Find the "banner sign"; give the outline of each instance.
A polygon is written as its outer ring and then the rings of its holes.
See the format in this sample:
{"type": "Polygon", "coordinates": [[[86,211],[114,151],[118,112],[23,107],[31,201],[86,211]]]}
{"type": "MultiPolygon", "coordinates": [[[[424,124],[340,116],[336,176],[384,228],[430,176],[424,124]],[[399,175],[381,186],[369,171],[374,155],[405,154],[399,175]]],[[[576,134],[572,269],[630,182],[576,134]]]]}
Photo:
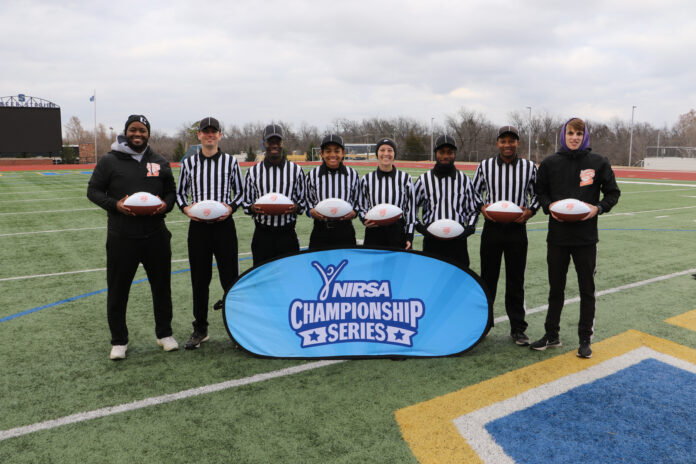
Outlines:
{"type": "Polygon", "coordinates": [[[421,253],[362,248],[346,248],[300,253],[268,262],[244,273],[225,295],[223,315],[226,327],[231,337],[245,349],[256,354],[269,357],[300,358],[394,356],[428,357],[453,355],[468,350],[482,338],[489,321],[489,305],[487,296],[477,276],[472,272],[421,253]]]}

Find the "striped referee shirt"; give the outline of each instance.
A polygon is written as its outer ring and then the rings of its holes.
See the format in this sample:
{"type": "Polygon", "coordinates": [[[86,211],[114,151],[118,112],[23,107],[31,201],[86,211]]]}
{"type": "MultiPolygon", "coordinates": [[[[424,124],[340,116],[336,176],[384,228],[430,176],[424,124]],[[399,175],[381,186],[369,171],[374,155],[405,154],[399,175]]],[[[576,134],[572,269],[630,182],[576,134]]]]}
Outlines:
{"type": "Polygon", "coordinates": [[[476,198],[471,180],[461,171],[455,170],[450,174],[439,177],[431,170],[422,174],[415,183],[416,195],[416,205],[422,208],[422,222],[426,225],[441,219],[450,219],[458,222],[463,225],[475,226],[478,218],[478,212],[476,208],[476,198]]]}
{"type": "Polygon", "coordinates": [[[415,188],[410,175],[393,167],[391,171],[385,172],[378,169],[365,175],[360,181],[361,195],[361,211],[360,216],[364,221],[364,216],[367,211],[378,204],[385,203],[391,204],[401,208],[406,225],[405,232],[412,235],[416,219],[415,196],[415,188]]]}
{"type": "Polygon", "coordinates": [[[307,175],[307,191],[306,195],[307,207],[307,213],[309,216],[309,210],[313,209],[320,201],[331,198],[339,198],[349,203],[357,213],[361,212],[359,176],[356,170],[341,163],[338,168],[334,170],[328,169],[324,162],[321,165],[311,170],[307,175]]]}
{"type": "Polygon", "coordinates": [[[240,167],[236,159],[232,156],[219,150],[211,157],[204,156],[199,149],[196,155],[187,158],[182,162],[176,199],[178,206],[182,209],[190,204],[206,200],[215,200],[231,206],[234,211],[243,201],[243,186],[240,167]]]}
{"type": "Polygon", "coordinates": [[[279,227],[295,223],[297,215],[305,210],[305,177],[301,167],[290,161],[283,159],[279,165],[274,165],[264,160],[249,168],[245,177],[245,187],[244,208],[246,213],[252,215],[255,222],[266,226],[279,227]],[[249,208],[262,196],[269,193],[279,193],[291,199],[299,208],[296,213],[280,215],[253,214],[249,208]]]}
{"type": "Polygon", "coordinates": [[[535,164],[529,160],[517,158],[506,164],[499,155],[482,161],[476,171],[473,180],[474,190],[477,196],[478,210],[484,204],[488,204],[503,200],[512,202],[521,207],[526,207],[536,212],[539,206],[534,187],[536,180],[537,168],[535,164]]]}

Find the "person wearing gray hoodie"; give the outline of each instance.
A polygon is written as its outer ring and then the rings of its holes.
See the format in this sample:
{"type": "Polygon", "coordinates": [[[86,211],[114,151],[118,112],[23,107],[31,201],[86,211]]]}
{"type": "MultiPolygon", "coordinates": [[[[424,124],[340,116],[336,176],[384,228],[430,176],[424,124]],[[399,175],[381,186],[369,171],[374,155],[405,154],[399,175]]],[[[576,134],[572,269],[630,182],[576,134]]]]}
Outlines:
{"type": "Polygon", "coordinates": [[[131,285],[139,264],[142,263],[147,274],[152,292],[157,342],[166,351],[176,350],[178,345],[172,334],[171,261],[170,233],[165,224],[165,215],[176,205],[176,188],[169,162],[151,149],[148,143],[150,132],[150,123],[144,115],[131,115],[126,122],[124,132],[111,147],[111,151],[98,160],[88,184],[87,198],[105,210],[108,218],[106,247],[107,288],[107,317],[111,335],[110,360],[125,359],[128,342],[128,330],[126,324],[126,309],[131,285]],[[162,206],[151,215],[143,216],[134,214],[124,203],[127,197],[137,192],[147,192],[159,197],[163,202],[162,206]]]}

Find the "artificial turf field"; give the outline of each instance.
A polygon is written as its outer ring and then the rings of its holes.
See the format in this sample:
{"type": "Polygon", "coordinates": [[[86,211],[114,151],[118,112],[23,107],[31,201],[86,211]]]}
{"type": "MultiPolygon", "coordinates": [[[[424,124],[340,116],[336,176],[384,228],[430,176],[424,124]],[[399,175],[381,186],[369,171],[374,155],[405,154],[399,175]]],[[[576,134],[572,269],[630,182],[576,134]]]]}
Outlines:
{"type": "MultiPolygon", "coordinates": [[[[678,423],[665,428],[681,430],[679,437],[632,433],[633,416],[623,406],[644,402],[640,396],[630,401],[617,397],[617,411],[606,415],[630,425],[624,436],[620,426],[593,434],[595,421],[580,426],[590,430],[589,453],[573,442],[573,414],[562,423],[572,433],[519,450],[500,437],[510,436],[499,419],[487,430],[510,460],[465,438],[460,416],[522,392],[624,356],[627,346],[644,346],[696,364],[696,300],[696,189],[696,182],[687,180],[619,178],[622,195],[617,208],[599,218],[600,238],[596,281],[598,294],[593,360],[576,359],[578,303],[568,302],[561,321],[562,348],[538,352],[516,346],[509,340],[500,286],[495,307],[496,326],[482,343],[460,357],[406,360],[356,360],[330,363],[260,359],[234,347],[224,328],[221,314],[211,312],[210,340],[198,350],[164,353],[156,344],[148,283],[133,284],[128,310],[130,342],[126,361],[109,361],[109,335],[105,314],[105,263],[106,213],[85,198],[89,170],[0,172],[0,460],[10,463],[96,462],[344,463],[475,462],[482,458],[492,462],[694,462],[696,426],[696,382],[685,376],[679,390],[639,417],[656,428],[661,422],[660,410],[673,411],[678,423]],[[624,444],[658,442],[636,457],[630,454],[632,446],[612,447],[601,440],[603,434],[624,444]]],[[[546,217],[540,213],[528,223],[529,249],[526,279],[528,335],[534,340],[543,334],[547,285],[545,254],[546,217]]],[[[172,235],[173,335],[183,344],[191,330],[191,292],[186,249],[187,219],[175,209],[166,219],[172,235]]],[[[240,246],[240,271],[249,269],[252,221],[239,212],[235,214],[240,246]]],[[[517,427],[548,439],[558,429],[543,427],[543,416],[510,416],[517,427]]],[[[606,392],[600,383],[588,383],[588,393],[564,401],[576,406],[593,403],[606,392]]],[[[480,230],[468,240],[473,270],[478,273],[480,230]]],[[[311,222],[301,217],[297,228],[302,247],[307,245],[311,222]]],[[[574,273],[570,267],[566,298],[578,296],[574,273]]],[[[211,300],[223,295],[214,273],[211,300]]],[[[415,178],[423,170],[406,168],[415,178]]],[[[141,268],[135,281],[146,278],[141,268]]],[[[359,167],[361,174],[375,168],[359,167]]],[[[649,365],[647,373],[661,370],[649,365]]],[[[676,374],[665,370],[668,380],[676,374]]]]}

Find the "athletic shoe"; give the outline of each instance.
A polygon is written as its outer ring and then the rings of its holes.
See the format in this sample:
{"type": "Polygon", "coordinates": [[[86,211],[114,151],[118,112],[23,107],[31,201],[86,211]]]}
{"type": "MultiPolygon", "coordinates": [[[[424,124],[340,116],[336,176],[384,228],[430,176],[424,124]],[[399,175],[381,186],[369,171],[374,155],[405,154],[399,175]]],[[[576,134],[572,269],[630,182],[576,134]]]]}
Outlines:
{"type": "Polygon", "coordinates": [[[510,336],[515,343],[519,346],[527,346],[531,343],[529,339],[523,331],[515,331],[510,334],[510,336]]]}
{"type": "Polygon", "coordinates": [[[201,343],[209,340],[209,336],[207,334],[203,334],[196,331],[195,330],[187,341],[185,345],[185,349],[190,350],[199,348],[201,343]]]}
{"type": "Polygon", "coordinates": [[[111,351],[109,356],[111,360],[116,360],[125,359],[126,357],[127,344],[125,345],[112,345],[111,351]]]}
{"type": "Polygon", "coordinates": [[[585,340],[580,342],[579,348],[577,354],[578,357],[583,358],[591,358],[592,354],[591,345],[589,340],[585,340]]]}
{"type": "Polygon", "coordinates": [[[222,300],[218,300],[213,306],[214,311],[215,310],[219,310],[222,309],[223,305],[223,301],[222,300]]]}
{"type": "Polygon", "coordinates": [[[543,351],[549,348],[554,348],[561,347],[562,344],[557,336],[552,336],[546,333],[542,338],[534,342],[530,345],[530,349],[541,351],[543,351]]]}
{"type": "Polygon", "coordinates": [[[162,347],[163,347],[163,350],[168,352],[176,350],[180,347],[179,346],[177,342],[172,336],[168,336],[160,339],[157,339],[157,344],[162,347]]]}

